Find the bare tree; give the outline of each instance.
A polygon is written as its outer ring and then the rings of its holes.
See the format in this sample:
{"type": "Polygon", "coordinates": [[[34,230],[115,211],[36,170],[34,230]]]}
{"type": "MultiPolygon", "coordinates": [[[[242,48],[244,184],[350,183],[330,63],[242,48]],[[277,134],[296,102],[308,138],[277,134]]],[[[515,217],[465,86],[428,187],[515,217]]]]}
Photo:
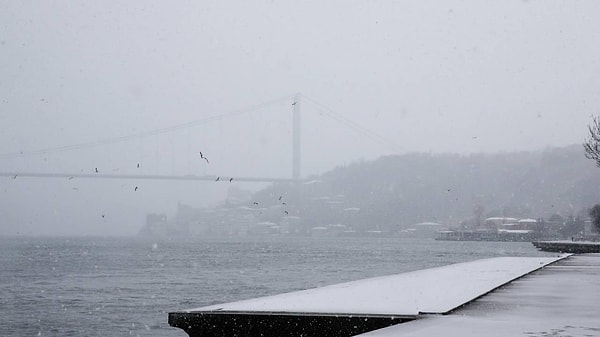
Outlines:
{"type": "Polygon", "coordinates": [[[589,216],[591,217],[592,221],[593,229],[595,229],[595,231],[600,233],[600,204],[595,204],[589,211],[589,216]]]}
{"type": "Polygon", "coordinates": [[[600,116],[594,116],[591,124],[588,125],[588,129],[589,133],[587,138],[583,145],[585,150],[585,154],[586,158],[594,160],[600,168],[600,116]]]}

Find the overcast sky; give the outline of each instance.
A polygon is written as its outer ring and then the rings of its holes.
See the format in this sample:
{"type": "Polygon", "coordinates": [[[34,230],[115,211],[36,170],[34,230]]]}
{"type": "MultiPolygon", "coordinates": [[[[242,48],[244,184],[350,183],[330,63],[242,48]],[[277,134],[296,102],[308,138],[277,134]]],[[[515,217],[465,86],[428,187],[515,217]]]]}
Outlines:
{"type": "MultiPolygon", "coordinates": [[[[301,101],[303,174],[322,173],[338,165],[388,154],[420,151],[472,153],[539,149],[581,143],[592,115],[600,113],[600,2],[594,1],[90,1],[0,1],[0,171],[91,172],[97,167],[109,173],[205,174],[284,177],[291,174],[292,105],[296,92],[305,95],[301,101]],[[41,150],[123,137],[180,125],[188,126],[174,132],[74,150],[35,152],[41,150]],[[205,119],[234,112],[243,114],[210,122],[205,119]],[[212,160],[209,165],[199,158],[200,150],[212,160]]],[[[153,192],[131,195],[135,182],[104,182],[101,190],[96,182],[60,183],[0,178],[2,208],[7,220],[0,227],[0,233],[14,234],[18,231],[36,233],[49,222],[66,233],[135,233],[147,210],[172,211],[177,201],[191,203],[223,198],[225,186],[148,183],[153,192]],[[123,221],[99,225],[86,218],[92,212],[79,204],[100,203],[93,211],[137,209],[123,221]],[[114,193],[120,189],[130,193],[121,200],[114,193]],[[119,201],[117,206],[101,200],[107,196],[119,201]],[[73,216],[72,207],[80,209],[78,217],[73,216]]]]}

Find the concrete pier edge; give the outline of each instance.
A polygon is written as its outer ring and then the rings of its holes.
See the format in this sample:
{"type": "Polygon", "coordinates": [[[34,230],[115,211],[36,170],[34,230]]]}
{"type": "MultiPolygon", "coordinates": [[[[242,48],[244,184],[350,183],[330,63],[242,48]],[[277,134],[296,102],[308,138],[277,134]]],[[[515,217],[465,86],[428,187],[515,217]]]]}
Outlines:
{"type": "Polygon", "coordinates": [[[339,337],[349,337],[416,319],[416,316],[384,315],[357,315],[310,313],[255,312],[243,312],[208,311],[204,312],[175,312],[169,314],[169,325],[183,329],[190,337],[203,336],[201,337],[250,336],[275,337],[285,336],[296,337],[322,336],[339,337]]]}
{"type": "Polygon", "coordinates": [[[568,258],[571,254],[563,254],[553,258],[546,258],[539,262],[539,266],[535,265],[517,275],[510,275],[509,279],[503,280],[482,292],[473,294],[468,300],[464,299],[455,306],[445,308],[434,312],[424,311],[417,311],[413,314],[364,313],[344,312],[307,312],[256,310],[236,310],[232,308],[223,310],[220,305],[169,313],[168,325],[182,329],[191,337],[201,336],[205,337],[246,336],[277,337],[281,336],[302,337],[322,336],[341,337],[349,337],[434,315],[445,316],[516,280],[520,279],[543,268],[568,258]]]}

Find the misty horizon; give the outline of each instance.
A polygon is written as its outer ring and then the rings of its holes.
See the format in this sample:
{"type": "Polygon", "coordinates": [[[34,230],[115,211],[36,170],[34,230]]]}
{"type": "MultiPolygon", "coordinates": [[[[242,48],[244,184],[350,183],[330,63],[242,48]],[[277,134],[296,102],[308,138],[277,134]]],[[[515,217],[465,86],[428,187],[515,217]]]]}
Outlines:
{"type": "MultiPolygon", "coordinates": [[[[598,54],[600,35],[596,18],[599,2],[517,1],[497,3],[463,2],[302,2],[182,2],[176,5],[161,2],[43,3],[9,2],[0,5],[0,136],[0,171],[98,174],[181,175],[288,178],[292,173],[292,113],[297,92],[301,94],[301,177],[323,174],[339,166],[405,153],[506,153],[541,150],[583,143],[589,119],[600,111],[598,54]]],[[[147,212],[172,214],[178,202],[199,206],[211,206],[226,198],[228,185],[175,182],[62,180],[0,177],[0,198],[3,217],[0,235],[71,234],[83,235],[136,234],[147,212]]],[[[255,191],[268,185],[239,183],[234,180],[230,184],[255,191]]]]}

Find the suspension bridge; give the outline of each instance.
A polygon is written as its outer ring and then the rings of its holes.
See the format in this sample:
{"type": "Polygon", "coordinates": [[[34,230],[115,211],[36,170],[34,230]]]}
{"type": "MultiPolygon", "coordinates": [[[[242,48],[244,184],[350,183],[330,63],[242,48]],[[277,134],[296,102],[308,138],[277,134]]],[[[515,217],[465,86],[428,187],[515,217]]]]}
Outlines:
{"type": "Polygon", "coordinates": [[[46,155],[52,153],[86,149],[106,145],[115,144],[148,137],[171,133],[184,129],[206,124],[242,115],[282,101],[288,101],[292,108],[292,170],[290,178],[280,178],[249,176],[207,175],[196,175],[192,174],[180,175],[140,174],[110,174],[97,172],[93,173],[71,172],[42,172],[6,171],[0,172],[0,176],[16,179],[20,177],[37,178],[62,178],[71,179],[75,178],[96,179],[152,180],[188,181],[247,182],[286,182],[295,183],[305,181],[301,174],[301,106],[308,103],[315,108],[322,114],[364,136],[389,148],[396,153],[402,152],[400,147],[388,139],[366,128],[309,97],[299,93],[275,100],[266,102],[245,108],[174,126],[113,138],[29,151],[23,151],[0,154],[0,160],[4,159],[25,157],[35,155],[46,155]]]}

